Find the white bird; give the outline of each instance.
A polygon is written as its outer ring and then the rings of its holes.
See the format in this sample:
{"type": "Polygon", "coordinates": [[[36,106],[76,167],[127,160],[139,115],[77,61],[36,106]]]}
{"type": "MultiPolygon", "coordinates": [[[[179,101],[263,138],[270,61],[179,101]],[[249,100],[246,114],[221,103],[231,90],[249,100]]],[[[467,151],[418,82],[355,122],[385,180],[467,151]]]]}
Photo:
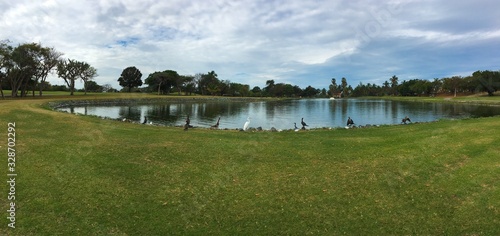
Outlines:
{"type": "Polygon", "coordinates": [[[245,132],[248,128],[250,123],[250,117],[248,117],[246,122],[245,123],[243,127],[243,129],[245,132]]]}
{"type": "Polygon", "coordinates": [[[294,123],[294,127],[295,125],[294,130],[296,132],[300,131],[299,130],[299,129],[296,125],[296,123],[294,123]]]}

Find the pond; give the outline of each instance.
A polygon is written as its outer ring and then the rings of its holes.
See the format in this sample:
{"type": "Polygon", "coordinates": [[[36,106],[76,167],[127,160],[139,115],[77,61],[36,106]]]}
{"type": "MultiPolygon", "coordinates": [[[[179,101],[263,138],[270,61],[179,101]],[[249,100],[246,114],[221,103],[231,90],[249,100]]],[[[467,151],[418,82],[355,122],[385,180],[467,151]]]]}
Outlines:
{"type": "Polygon", "coordinates": [[[402,119],[407,116],[414,122],[428,122],[443,119],[460,119],[472,117],[483,117],[500,115],[500,107],[467,104],[411,102],[369,99],[298,99],[294,100],[256,101],[241,102],[225,101],[181,101],[147,104],[113,105],[74,105],[60,108],[56,110],[87,115],[93,115],[115,119],[127,119],[141,123],[146,115],[148,121],[158,125],[175,126],[181,126],[185,124],[186,115],[190,116],[191,124],[196,127],[209,127],[215,124],[220,116],[220,129],[235,129],[242,128],[248,117],[250,117],[250,127],[261,127],[265,129],[294,129],[294,122],[301,129],[301,117],[308,124],[307,128],[338,127],[345,127],[347,119],[351,117],[356,125],[377,125],[400,124],[402,119]]]}

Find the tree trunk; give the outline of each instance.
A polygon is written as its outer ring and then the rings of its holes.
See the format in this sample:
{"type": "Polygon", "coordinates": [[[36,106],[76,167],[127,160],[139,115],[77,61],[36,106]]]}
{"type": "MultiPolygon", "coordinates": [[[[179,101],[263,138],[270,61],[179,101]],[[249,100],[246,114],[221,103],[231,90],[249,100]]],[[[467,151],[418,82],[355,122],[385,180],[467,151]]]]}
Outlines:
{"type": "Polygon", "coordinates": [[[158,95],[160,95],[161,83],[161,81],[158,86],[158,95]]]}
{"type": "Polygon", "coordinates": [[[74,80],[71,80],[71,81],[70,85],[71,83],[70,88],[70,95],[74,95],[74,80]]]}

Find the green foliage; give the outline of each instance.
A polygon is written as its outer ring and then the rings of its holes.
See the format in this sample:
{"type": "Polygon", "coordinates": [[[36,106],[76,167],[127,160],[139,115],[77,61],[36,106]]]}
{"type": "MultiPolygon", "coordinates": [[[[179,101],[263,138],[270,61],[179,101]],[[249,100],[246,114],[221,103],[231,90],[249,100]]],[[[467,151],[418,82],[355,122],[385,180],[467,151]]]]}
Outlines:
{"type": "Polygon", "coordinates": [[[374,84],[369,83],[365,85],[361,83],[354,89],[353,96],[376,96],[391,95],[414,96],[433,96],[439,93],[453,94],[456,97],[458,93],[462,93],[470,94],[480,92],[487,92],[489,96],[493,96],[495,92],[500,89],[500,71],[476,71],[470,76],[463,77],[459,76],[447,77],[439,79],[435,78],[433,81],[418,79],[405,80],[401,83],[398,82],[398,77],[394,76],[390,78],[391,82],[385,81],[382,87],[374,84]]]}
{"type": "Polygon", "coordinates": [[[58,76],[64,80],[70,91],[70,95],[74,95],[75,86],[75,82],[78,78],[84,81],[85,94],[87,89],[87,82],[96,76],[97,76],[96,69],[89,65],[88,63],[70,59],[66,60],[60,60],[57,65],[58,76]]]}
{"type": "Polygon", "coordinates": [[[128,67],[123,70],[118,80],[120,86],[128,88],[128,92],[130,92],[132,88],[141,86],[143,83],[141,79],[142,75],[142,74],[139,69],[135,68],[137,67],[131,66],[133,67],[128,67]]]}
{"type": "Polygon", "coordinates": [[[180,78],[179,74],[175,71],[171,70],[166,70],[162,72],[157,72],[151,73],[145,81],[145,84],[148,84],[151,89],[159,91],[158,92],[158,94],[169,94],[172,87],[177,84],[178,79],[180,78]]]}

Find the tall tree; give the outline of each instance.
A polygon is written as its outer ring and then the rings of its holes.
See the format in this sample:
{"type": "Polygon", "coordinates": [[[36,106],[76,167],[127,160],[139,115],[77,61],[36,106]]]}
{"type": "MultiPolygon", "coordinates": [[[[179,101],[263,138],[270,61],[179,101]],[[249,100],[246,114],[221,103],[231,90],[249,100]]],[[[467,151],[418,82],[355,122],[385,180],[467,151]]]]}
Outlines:
{"type": "Polygon", "coordinates": [[[397,95],[398,78],[396,75],[393,75],[390,79],[391,84],[391,88],[393,95],[397,95]]]}
{"type": "Polygon", "coordinates": [[[453,92],[454,93],[454,97],[456,97],[463,80],[462,81],[462,77],[458,76],[454,76],[450,78],[443,78],[443,88],[453,92]]]}
{"type": "Polygon", "coordinates": [[[132,88],[141,86],[143,83],[141,79],[142,75],[142,74],[139,69],[138,69],[134,66],[130,67],[128,67],[123,70],[118,80],[120,85],[120,86],[129,88],[128,89],[128,93],[129,91],[130,93],[132,88]]]}
{"type": "Polygon", "coordinates": [[[275,91],[274,93],[275,87],[275,81],[273,80],[267,80],[266,83],[266,87],[264,87],[264,91],[267,95],[268,96],[275,96],[275,91]]]}
{"type": "Polygon", "coordinates": [[[195,93],[196,84],[195,77],[193,76],[189,76],[190,75],[186,76],[180,76],[184,82],[183,85],[183,87],[185,91],[185,95],[191,95],[194,91],[195,93]]]}
{"type": "Polygon", "coordinates": [[[2,98],[4,98],[4,95],[2,85],[4,81],[6,78],[8,67],[8,63],[12,49],[12,47],[7,44],[9,42],[6,40],[2,41],[0,41],[0,90],[2,98]]]}
{"type": "Polygon", "coordinates": [[[39,88],[39,96],[42,96],[43,86],[49,73],[51,73],[54,68],[56,68],[58,62],[63,54],[57,51],[53,48],[49,48],[47,47],[41,49],[41,59],[39,64],[37,65],[39,66],[37,71],[34,77],[35,83],[39,88]]]}
{"type": "Polygon", "coordinates": [[[82,79],[84,82],[96,76],[96,70],[87,63],[69,59],[63,59],[58,62],[57,66],[58,76],[64,80],[70,90],[70,95],[74,95],[75,85],[75,81],[78,79],[82,79]]]}
{"type": "Polygon", "coordinates": [[[12,49],[7,57],[5,64],[7,68],[7,77],[10,83],[12,91],[12,97],[17,97],[19,90],[21,90],[21,96],[26,94],[27,87],[33,77],[36,73],[39,66],[39,60],[41,49],[41,45],[34,43],[29,44],[22,44],[15,48],[7,48],[8,50],[12,49]]]}
{"type": "Polygon", "coordinates": [[[176,71],[170,70],[165,70],[167,71],[160,72],[156,72],[152,73],[146,78],[145,83],[149,85],[150,88],[155,88],[158,92],[158,96],[162,93],[166,94],[170,93],[170,89],[171,89],[173,85],[174,87],[177,80],[180,76],[179,75],[176,71]]]}
{"type": "Polygon", "coordinates": [[[88,64],[89,63],[83,62],[80,65],[80,74],[79,76],[81,80],[82,80],[84,84],[84,88],[85,94],[87,93],[88,85],[88,84],[93,78],[97,76],[97,70],[93,67],[88,64]]]}
{"type": "Polygon", "coordinates": [[[201,77],[199,84],[199,88],[202,95],[209,94],[214,95],[221,91],[220,90],[221,86],[220,85],[220,81],[217,76],[219,76],[213,71],[211,71],[206,74],[202,74],[201,77]]]}
{"type": "Polygon", "coordinates": [[[331,97],[335,97],[335,96],[337,92],[337,86],[338,86],[336,82],[336,79],[334,78],[331,79],[331,84],[329,86],[329,92],[331,96],[331,97]]]}
{"type": "Polygon", "coordinates": [[[342,95],[343,97],[347,96],[348,92],[347,90],[348,86],[348,85],[347,81],[345,77],[342,77],[341,82],[342,95]]]}
{"type": "Polygon", "coordinates": [[[495,91],[497,91],[500,87],[500,71],[491,71],[485,70],[487,71],[477,71],[472,74],[472,75],[479,83],[483,90],[487,92],[489,96],[493,96],[495,91]]]}

